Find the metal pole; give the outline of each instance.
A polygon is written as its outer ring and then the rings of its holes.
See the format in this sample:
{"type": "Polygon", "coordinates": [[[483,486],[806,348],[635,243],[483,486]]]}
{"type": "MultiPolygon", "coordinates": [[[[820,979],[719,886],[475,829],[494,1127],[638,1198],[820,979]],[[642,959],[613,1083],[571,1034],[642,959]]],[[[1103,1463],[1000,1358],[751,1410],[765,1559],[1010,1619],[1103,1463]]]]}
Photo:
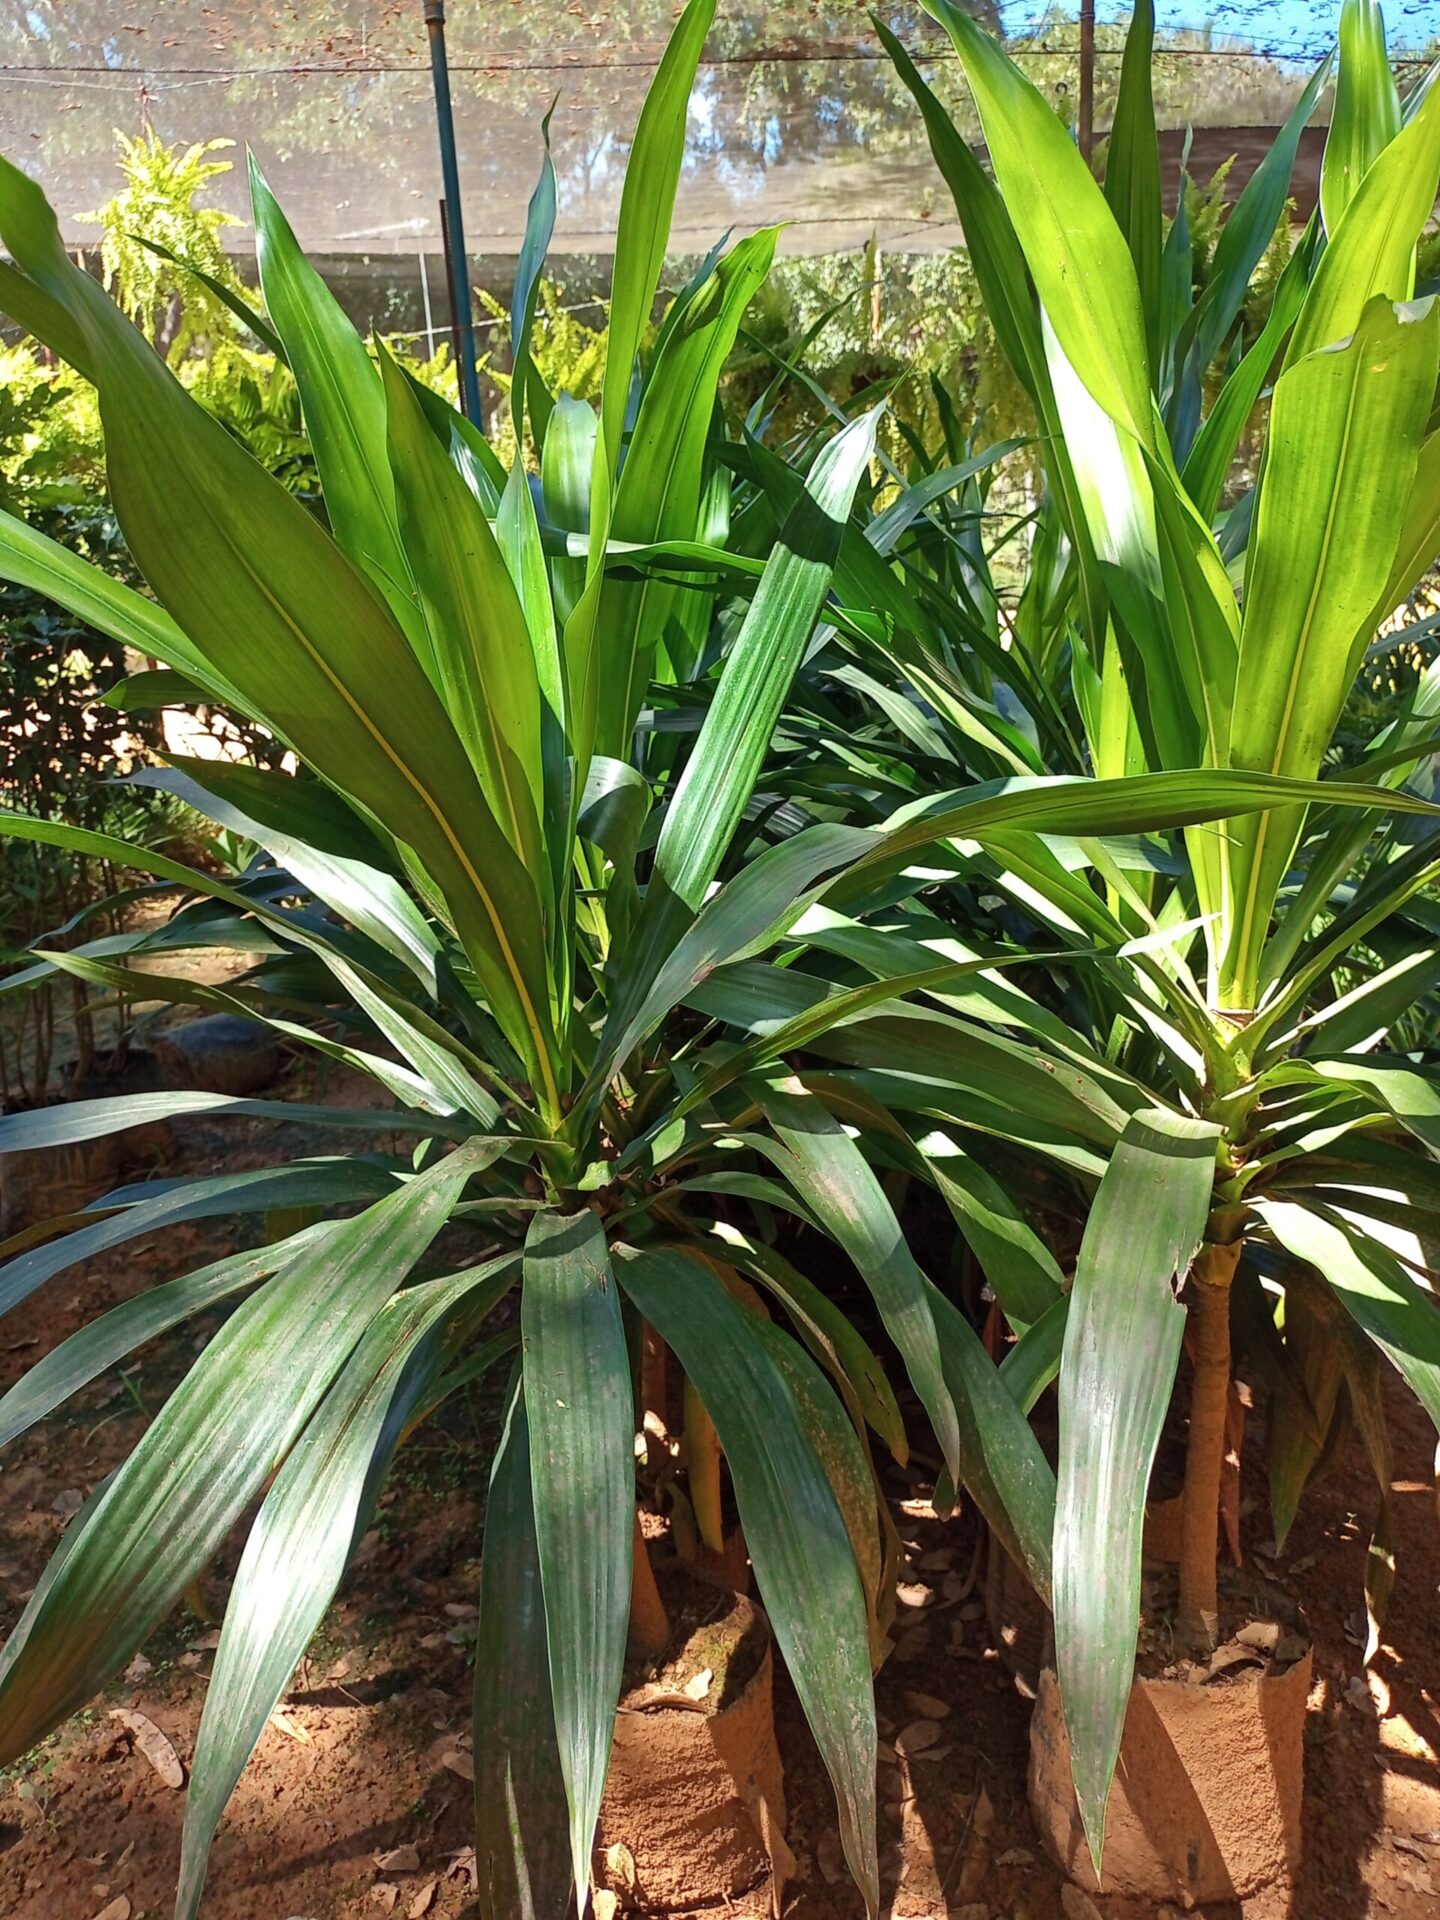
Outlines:
{"type": "Polygon", "coordinates": [[[428,278],[428,267],[425,253],[422,248],[417,255],[420,273],[423,310],[427,343],[427,358],[433,361],[436,351],[432,308],[428,278]]]}
{"type": "Polygon", "coordinates": [[[1088,163],[1091,159],[1093,150],[1093,108],[1095,49],[1095,0],[1080,0],[1079,28],[1080,32],[1079,58],[1078,142],[1080,151],[1088,163]]]}
{"type": "MultiPolygon", "coordinates": [[[[453,297],[455,274],[451,235],[446,202],[442,197],[438,205],[447,286],[451,292],[450,309],[452,354],[459,382],[464,359],[458,314],[453,297]]],[[[459,393],[461,411],[470,417],[466,393],[462,383],[459,393]]]]}
{"type": "Polygon", "coordinates": [[[424,14],[429,41],[448,231],[447,259],[453,324],[458,345],[460,390],[465,414],[478,424],[482,418],[461,208],[460,189],[444,31],[444,0],[424,0],[424,14]]]}

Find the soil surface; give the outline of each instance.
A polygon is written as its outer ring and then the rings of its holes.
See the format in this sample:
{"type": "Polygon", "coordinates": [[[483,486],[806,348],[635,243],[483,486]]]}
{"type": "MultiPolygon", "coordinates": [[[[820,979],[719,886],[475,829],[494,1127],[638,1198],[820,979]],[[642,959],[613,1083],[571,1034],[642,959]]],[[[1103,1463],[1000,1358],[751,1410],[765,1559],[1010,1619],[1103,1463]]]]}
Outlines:
{"type": "MultiPolygon", "coordinates": [[[[454,1402],[407,1444],[339,1600],[241,1781],[213,1850],[206,1920],[474,1919],[469,1707],[483,1494],[503,1383],[497,1380],[454,1402]]],[[[1317,1650],[1307,1741],[1307,1850],[1302,1885],[1286,1909],[1207,1909],[1212,1920],[1433,1920],[1440,1906],[1440,1658],[1435,1651],[1440,1575],[1432,1428],[1396,1384],[1389,1397],[1397,1469],[1391,1497],[1398,1574],[1380,1655],[1364,1675],[1362,1576],[1376,1494],[1361,1448],[1347,1444],[1305,1500],[1284,1555],[1265,1553],[1267,1517],[1255,1443],[1242,1485],[1241,1527],[1250,1562],[1297,1611],[1317,1650]]],[[[1158,1920],[1165,1910],[1077,1896],[1044,1861],[1024,1804],[1029,1704],[986,1627],[981,1543],[973,1515],[937,1520],[919,1470],[892,1488],[905,1551],[894,1652],[879,1676],[881,1840],[887,1910],[897,1920],[1158,1920]]],[[[0,1779],[0,1916],[18,1920],[161,1920],[173,1901],[187,1770],[238,1536],[204,1583],[205,1613],[179,1607],[108,1694],[0,1779]],[[178,1772],[145,1723],[173,1746],[178,1772]]],[[[0,1633],[10,1629],[79,1500],[127,1453],[217,1321],[213,1317],[180,1327],[0,1454],[0,1633]]],[[[0,1386],[105,1308],[260,1236],[257,1221],[180,1228],[61,1274],[0,1327],[0,1386]]],[[[778,1661],[777,1714],[797,1878],[786,1897],[785,1920],[860,1920],[860,1902],[844,1877],[829,1784],[778,1661]]],[[[269,1123],[186,1120],[169,1175],[277,1163],[303,1153],[355,1150],[358,1139],[269,1123]]],[[[292,1065],[277,1094],[360,1106],[374,1089],[292,1065]]]]}

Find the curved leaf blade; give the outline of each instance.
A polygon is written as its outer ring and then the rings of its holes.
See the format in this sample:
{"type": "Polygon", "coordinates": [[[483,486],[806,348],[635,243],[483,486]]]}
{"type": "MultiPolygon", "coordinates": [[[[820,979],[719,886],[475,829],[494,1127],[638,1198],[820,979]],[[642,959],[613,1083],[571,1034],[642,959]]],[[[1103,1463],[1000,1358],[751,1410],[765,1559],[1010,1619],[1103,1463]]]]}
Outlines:
{"type": "Polygon", "coordinates": [[[570,1816],[570,1845],[575,1897],[582,1920],[589,1892],[591,1849],[611,1750],[628,1627],[634,1523],[634,1411],[628,1350],[605,1237],[597,1214],[586,1210],[573,1214],[539,1212],[531,1223],[525,1246],[521,1322],[536,1540],[544,1600],[555,1727],[570,1816]]]}
{"type": "Polygon", "coordinates": [[[845,1855],[873,1920],[879,1911],[879,1881],[875,1834],[876,1738],[865,1599],[844,1519],[782,1371],[715,1274],[681,1254],[616,1249],[616,1276],[638,1308],[674,1350],[714,1421],[731,1473],[746,1539],[770,1622],[836,1791],[845,1855]]]}
{"type": "Polygon", "coordinates": [[[1100,1872],[1107,1803],[1133,1680],[1140,1600],[1141,1539],[1145,1493],[1177,1366],[1186,1319],[1174,1293],[1203,1237],[1213,1181],[1218,1128],[1158,1109],[1133,1115],[1096,1193],[1081,1245],[1065,1328],[1060,1373],[1060,1441],[1054,1545],[1054,1606],[1057,1667],[1079,1804],[1092,1857],[1100,1872]]]}

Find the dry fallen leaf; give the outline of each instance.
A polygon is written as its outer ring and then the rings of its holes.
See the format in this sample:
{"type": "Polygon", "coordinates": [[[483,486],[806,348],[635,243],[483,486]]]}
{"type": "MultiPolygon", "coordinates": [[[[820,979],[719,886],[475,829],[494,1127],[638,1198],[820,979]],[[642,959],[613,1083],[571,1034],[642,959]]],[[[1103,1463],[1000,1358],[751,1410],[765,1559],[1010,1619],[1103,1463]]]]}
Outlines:
{"type": "Polygon", "coordinates": [[[418,1890],[407,1909],[407,1920],[423,1920],[423,1916],[428,1912],[434,1900],[439,1881],[437,1877],[431,1879],[418,1890]]]}
{"type": "Polygon", "coordinates": [[[70,1488],[57,1494],[51,1504],[53,1511],[67,1518],[74,1515],[84,1503],[84,1494],[80,1489],[70,1488]]]}
{"type": "Polygon", "coordinates": [[[416,1846],[407,1844],[395,1848],[378,1856],[376,1862],[377,1868],[384,1872],[418,1872],[420,1868],[420,1860],[416,1846]]]}
{"type": "Polygon", "coordinates": [[[123,1677],[126,1682],[132,1685],[137,1684],[153,1671],[153,1663],[141,1653],[137,1653],[124,1670],[123,1677]]]}
{"type": "Polygon", "coordinates": [[[165,1734],[145,1715],[130,1709],[113,1709],[110,1716],[121,1722],[132,1735],[135,1746],[167,1786],[177,1790],[184,1785],[184,1770],[174,1746],[165,1734]]]}
{"type": "Polygon", "coordinates": [[[471,1754],[457,1750],[449,1750],[441,1756],[441,1765],[468,1781],[474,1782],[474,1763],[471,1754]]]}
{"type": "Polygon", "coordinates": [[[1066,1884],[1061,1887],[1061,1908],[1066,1920],[1102,1920],[1099,1910],[1091,1899],[1079,1888],[1066,1884]]]}
{"type": "Polygon", "coordinates": [[[478,1888],[478,1874],[475,1850],[473,1846],[467,1846],[449,1856],[445,1877],[463,1877],[467,1879],[472,1890],[478,1888]]]}
{"type": "Polygon", "coordinates": [[[394,1884],[381,1882],[371,1886],[371,1896],[380,1906],[383,1912],[389,1913],[394,1910],[398,1896],[398,1889],[394,1884]]]}
{"type": "Polygon", "coordinates": [[[930,1635],[928,1627],[918,1626],[902,1631],[895,1644],[894,1659],[901,1664],[913,1663],[925,1657],[930,1646],[930,1635]]]}
{"type": "Polygon", "coordinates": [[[942,1720],[950,1716],[951,1708],[948,1703],[932,1695],[919,1691],[905,1691],[902,1697],[905,1705],[914,1712],[928,1719],[942,1720]]]}
{"type": "Polygon", "coordinates": [[[933,1719],[920,1719],[909,1724],[895,1737],[894,1744],[897,1754],[908,1755],[935,1744],[941,1737],[939,1725],[933,1719]]]}
{"type": "Polygon", "coordinates": [[[271,1711],[268,1723],[284,1735],[300,1744],[312,1744],[312,1737],[308,1729],[284,1710],[278,1707],[271,1711]]]}
{"type": "Polygon", "coordinates": [[[132,1908],[129,1896],[122,1894],[95,1916],[95,1920],[130,1920],[132,1908]]]}
{"type": "Polygon", "coordinates": [[[845,1876],[846,1868],[838,1833],[828,1827],[821,1835],[816,1851],[817,1862],[821,1875],[828,1884],[836,1884],[845,1876]]]}

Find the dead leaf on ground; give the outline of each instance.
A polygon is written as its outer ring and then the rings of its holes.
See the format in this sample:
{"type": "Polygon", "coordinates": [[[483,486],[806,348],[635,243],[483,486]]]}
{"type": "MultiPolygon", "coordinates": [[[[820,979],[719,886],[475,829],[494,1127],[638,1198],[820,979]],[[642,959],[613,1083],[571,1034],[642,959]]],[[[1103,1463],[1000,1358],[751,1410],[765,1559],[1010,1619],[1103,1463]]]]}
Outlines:
{"type": "Polygon", "coordinates": [[[407,1844],[390,1850],[378,1856],[376,1860],[376,1867],[383,1872],[418,1872],[420,1868],[420,1858],[415,1846],[407,1844]]]}
{"type": "Polygon", "coordinates": [[[153,1663],[142,1653],[137,1653],[124,1670],[123,1677],[128,1684],[137,1684],[153,1671],[153,1663]]]}
{"type": "Polygon", "coordinates": [[[1086,1893],[1072,1885],[1066,1884],[1061,1887],[1061,1907],[1066,1920],[1102,1920],[1099,1910],[1086,1893]]]}
{"type": "Polygon", "coordinates": [[[300,1744],[312,1744],[312,1736],[307,1728],[283,1709],[276,1707],[269,1716],[269,1724],[292,1740],[300,1744]]]}
{"type": "Polygon", "coordinates": [[[473,1783],[475,1775],[473,1758],[471,1754],[457,1750],[449,1750],[441,1756],[441,1765],[468,1781],[473,1783]]]}
{"type": "Polygon", "coordinates": [[[475,1850],[473,1846],[467,1846],[449,1856],[446,1872],[446,1878],[464,1877],[472,1890],[478,1888],[478,1874],[475,1850]]]}
{"type": "Polygon", "coordinates": [[[121,1894],[95,1916],[95,1920],[129,1920],[132,1912],[131,1901],[127,1895],[121,1894]]]}
{"type": "Polygon", "coordinates": [[[897,1754],[906,1755],[917,1752],[936,1743],[941,1737],[940,1728],[934,1719],[919,1719],[909,1724],[897,1734],[893,1743],[897,1754]]]}
{"type": "Polygon", "coordinates": [[[383,1912],[389,1913],[394,1910],[398,1896],[398,1889],[394,1884],[381,1882],[371,1886],[371,1896],[380,1906],[383,1912]]]}
{"type": "Polygon", "coordinates": [[[84,1503],[84,1494],[79,1488],[65,1489],[57,1494],[51,1503],[52,1510],[66,1518],[74,1515],[84,1503]]]}
{"type": "Polygon", "coordinates": [[[439,1881],[436,1877],[431,1879],[418,1890],[407,1909],[407,1920],[423,1920],[423,1916],[428,1913],[434,1900],[439,1881]]]}
{"type": "Polygon", "coordinates": [[[942,1720],[950,1716],[952,1710],[949,1704],[935,1696],[919,1691],[912,1691],[903,1692],[902,1699],[904,1704],[914,1712],[928,1719],[942,1720]]]}
{"type": "Polygon", "coordinates": [[[177,1790],[184,1785],[184,1769],[174,1746],[167,1736],[144,1714],[128,1709],[112,1709],[111,1717],[120,1721],[131,1734],[136,1748],[167,1786],[177,1790]]]}

